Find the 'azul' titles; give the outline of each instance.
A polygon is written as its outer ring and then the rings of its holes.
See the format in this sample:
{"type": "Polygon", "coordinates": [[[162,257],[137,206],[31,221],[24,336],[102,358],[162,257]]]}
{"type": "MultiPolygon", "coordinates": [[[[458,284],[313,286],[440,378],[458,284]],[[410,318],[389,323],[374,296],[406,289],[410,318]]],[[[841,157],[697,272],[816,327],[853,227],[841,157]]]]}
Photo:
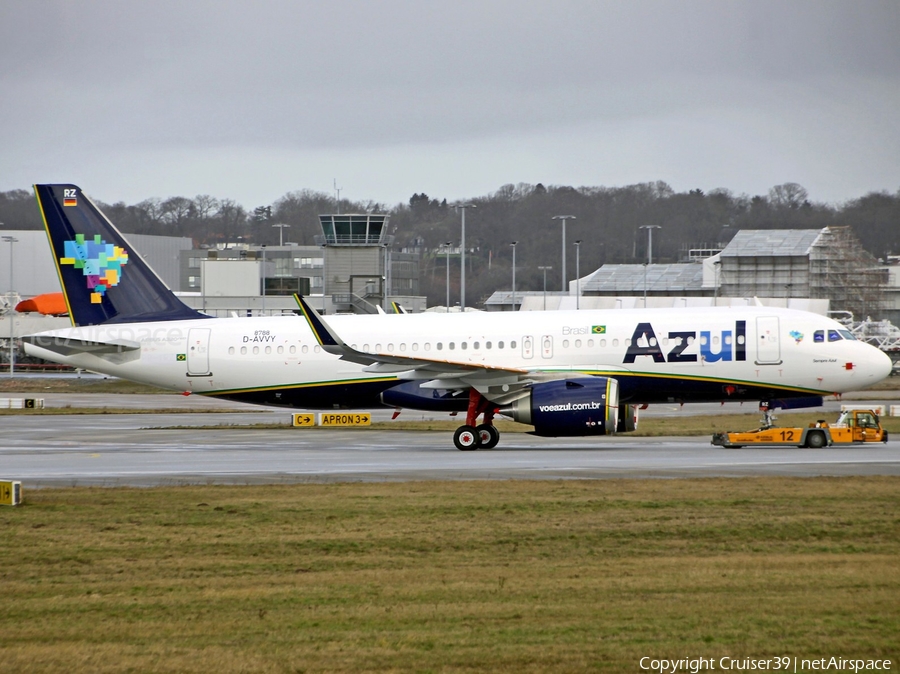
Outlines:
{"type": "Polygon", "coordinates": [[[700,331],[699,341],[697,337],[697,331],[671,331],[666,334],[671,346],[665,346],[670,350],[665,353],[650,323],[639,323],[635,329],[626,352],[623,363],[635,363],[638,356],[650,356],[655,363],[698,362],[698,357],[705,362],[730,361],[746,361],[746,321],[736,321],[734,330],[721,330],[714,341],[711,330],[700,331]],[[688,353],[699,345],[699,353],[688,353]]]}

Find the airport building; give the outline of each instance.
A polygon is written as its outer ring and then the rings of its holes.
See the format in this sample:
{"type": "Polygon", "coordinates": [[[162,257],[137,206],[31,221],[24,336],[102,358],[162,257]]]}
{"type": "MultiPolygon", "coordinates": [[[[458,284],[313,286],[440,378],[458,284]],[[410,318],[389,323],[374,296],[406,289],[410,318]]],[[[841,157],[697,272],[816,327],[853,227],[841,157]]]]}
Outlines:
{"type": "Polygon", "coordinates": [[[318,311],[325,313],[376,313],[380,310],[390,311],[392,301],[400,304],[408,311],[417,312],[425,310],[426,298],[419,295],[419,257],[414,254],[391,251],[393,237],[387,233],[388,216],[379,214],[328,214],[318,216],[322,232],[311,247],[289,244],[281,246],[264,246],[240,243],[221,244],[213,248],[182,251],[180,277],[181,299],[193,308],[216,316],[239,315],[277,314],[296,310],[293,293],[303,294],[318,311]]]}
{"type": "MultiPolygon", "coordinates": [[[[759,300],[765,305],[789,307],[862,320],[869,316],[900,323],[900,266],[887,266],[865,251],[847,226],[806,230],[740,230],[721,250],[710,248],[708,257],[692,256],[694,261],[670,264],[607,264],[580,279],[569,282],[569,293],[518,292],[515,307],[526,310],[556,309],[595,308],[684,307],[745,304],[759,300]]],[[[486,302],[487,310],[513,310],[511,291],[497,291],[486,302]]]]}

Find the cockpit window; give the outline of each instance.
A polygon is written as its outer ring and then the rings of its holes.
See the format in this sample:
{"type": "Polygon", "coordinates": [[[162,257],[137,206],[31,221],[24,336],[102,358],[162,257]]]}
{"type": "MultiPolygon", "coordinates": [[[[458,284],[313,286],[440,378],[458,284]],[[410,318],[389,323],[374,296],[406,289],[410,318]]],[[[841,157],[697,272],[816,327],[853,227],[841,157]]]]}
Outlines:
{"type": "Polygon", "coordinates": [[[828,331],[828,341],[830,342],[839,341],[843,339],[838,330],[832,329],[828,331]]]}
{"type": "Polygon", "coordinates": [[[838,330],[838,331],[845,339],[850,340],[856,340],[856,337],[848,330],[838,330]]]}
{"type": "Polygon", "coordinates": [[[825,341],[824,330],[818,330],[814,332],[813,339],[814,343],[821,343],[825,341]]]}

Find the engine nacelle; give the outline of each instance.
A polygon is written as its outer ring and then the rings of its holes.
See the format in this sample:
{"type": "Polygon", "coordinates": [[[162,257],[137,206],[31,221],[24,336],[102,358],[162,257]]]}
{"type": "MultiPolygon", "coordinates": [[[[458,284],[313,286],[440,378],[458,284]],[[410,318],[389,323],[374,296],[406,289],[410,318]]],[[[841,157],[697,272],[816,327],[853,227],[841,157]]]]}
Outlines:
{"type": "Polygon", "coordinates": [[[637,431],[638,423],[638,406],[634,405],[624,404],[619,406],[618,415],[617,432],[623,433],[637,431]]]}
{"type": "Polygon", "coordinates": [[[500,409],[500,413],[519,422],[534,425],[534,435],[549,437],[599,435],[613,434],[617,431],[618,419],[618,383],[615,379],[603,377],[580,377],[580,378],[539,383],[532,386],[528,395],[500,409]]]}

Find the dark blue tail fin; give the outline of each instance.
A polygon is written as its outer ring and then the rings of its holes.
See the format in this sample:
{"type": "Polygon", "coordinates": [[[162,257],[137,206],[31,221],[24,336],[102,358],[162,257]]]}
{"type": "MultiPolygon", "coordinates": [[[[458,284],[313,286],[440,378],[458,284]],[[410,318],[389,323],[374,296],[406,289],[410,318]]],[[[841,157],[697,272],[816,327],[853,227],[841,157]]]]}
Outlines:
{"type": "Polygon", "coordinates": [[[76,326],[93,325],[104,323],[139,322],[194,319],[207,317],[184,305],[143,260],[115,227],[75,185],[35,185],[34,188],[50,243],[70,317],[76,326]]]}

